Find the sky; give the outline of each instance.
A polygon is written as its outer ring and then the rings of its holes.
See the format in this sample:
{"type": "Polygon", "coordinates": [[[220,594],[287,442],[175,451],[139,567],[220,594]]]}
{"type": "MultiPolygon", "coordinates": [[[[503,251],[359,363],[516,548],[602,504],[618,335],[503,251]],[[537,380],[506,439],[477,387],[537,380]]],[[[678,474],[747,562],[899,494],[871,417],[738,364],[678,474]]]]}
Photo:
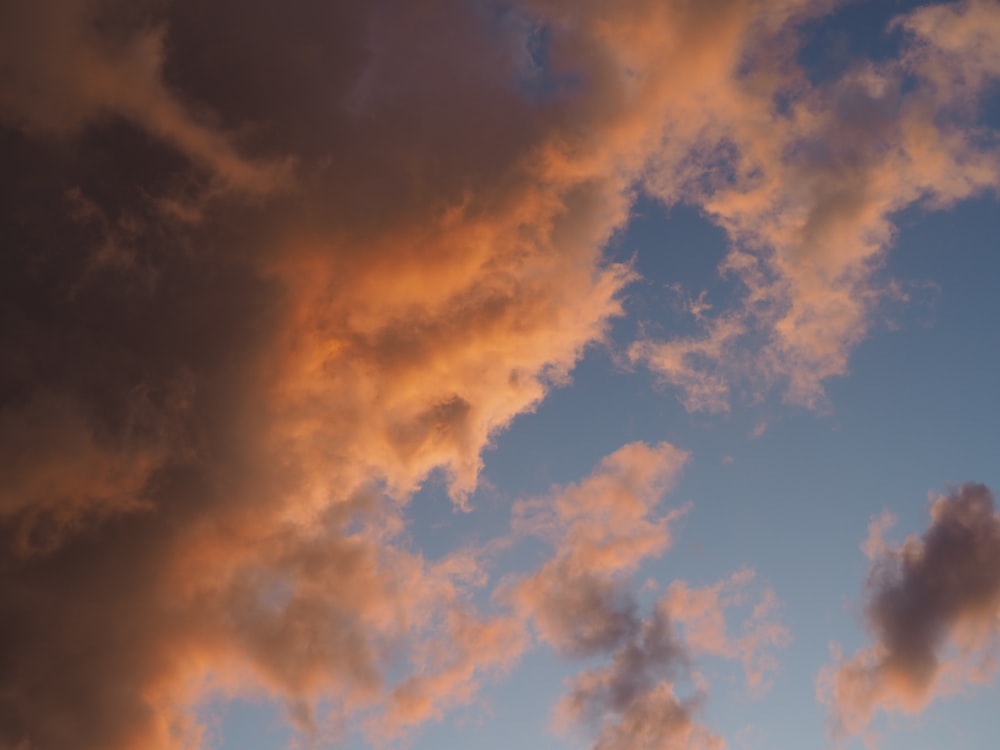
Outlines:
{"type": "Polygon", "coordinates": [[[1000,1],[854,0],[40,0],[0,4],[0,750],[568,749],[605,750],[993,749],[1000,689],[1000,397],[1000,1]]]}

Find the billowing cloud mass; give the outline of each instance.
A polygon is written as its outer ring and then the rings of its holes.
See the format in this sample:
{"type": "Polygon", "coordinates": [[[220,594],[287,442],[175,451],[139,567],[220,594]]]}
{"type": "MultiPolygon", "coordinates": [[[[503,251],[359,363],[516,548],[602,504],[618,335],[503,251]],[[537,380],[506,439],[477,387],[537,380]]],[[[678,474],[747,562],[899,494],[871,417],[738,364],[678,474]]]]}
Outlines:
{"type": "Polygon", "coordinates": [[[931,505],[931,525],[920,537],[912,536],[896,547],[881,540],[887,523],[884,516],[873,521],[871,536],[865,547],[873,558],[865,617],[875,643],[826,669],[820,678],[820,694],[829,704],[837,732],[859,733],[870,723],[876,711],[918,713],[934,698],[961,690],[971,684],[987,684],[995,680],[1000,670],[1000,519],[992,492],[981,484],[965,484],[931,505]]]}
{"type": "MultiPolygon", "coordinates": [[[[787,382],[790,399],[812,404],[824,379],[842,371],[876,298],[868,276],[891,235],[889,214],[917,200],[941,206],[996,183],[995,153],[970,128],[978,95],[996,75],[996,56],[985,30],[996,24],[996,5],[975,1],[917,12],[898,22],[910,41],[898,61],[854,68],[843,79],[814,88],[795,64],[796,26],[833,6],[825,0],[622,1],[304,0],[288,4],[217,0],[40,0],[0,6],[0,228],[0,746],[29,750],[173,750],[204,745],[195,707],[216,695],[262,694],[279,702],[306,736],[359,726],[378,742],[472,700],[481,681],[510,667],[527,644],[523,615],[490,602],[490,556],[463,547],[429,560],[408,534],[406,505],[431,472],[441,472],[457,509],[466,506],[479,481],[483,452],[510,423],[567,382],[587,347],[605,341],[636,271],[604,255],[639,192],[699,205],[728,230],[735,246],[725,266],[747,286],[746,304],[725,313],[689,351],[641,340],[631,353],[680,385],[693,405],[721,409],[749,331],[766,341],[748,371],[787,382]]],[[[544,638],[661,652],[656,620],[622,626],[612,616],[575,633],[548,597],[566,596],[581,612],[618,601],[606,573],[625,573],[669,544],[668,524],[649,505],[682,461],[680,452],[661,446],[617,453],[592,481],[639,483],[635,500],[600,511],[628,530],[614,541],[555,511],[581,538],[522,590],[544,638]]],[[[671,702],[667,688],[655,687],[641,701],[671,702]]],[[[715,649],[745,659],[743,644],[715,649]]]]}

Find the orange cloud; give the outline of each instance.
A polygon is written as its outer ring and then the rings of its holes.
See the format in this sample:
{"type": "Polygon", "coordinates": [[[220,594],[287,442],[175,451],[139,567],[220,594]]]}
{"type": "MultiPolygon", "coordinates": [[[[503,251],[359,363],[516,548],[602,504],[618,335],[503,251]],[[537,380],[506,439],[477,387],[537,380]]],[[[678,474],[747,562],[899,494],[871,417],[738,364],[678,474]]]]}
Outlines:
{"type": "MultiPolygon", "coordinates": [[[[3,45],[20,67],[2,106],[15,152],[10,174],[27,188],[3,210],[13,251],[5,257],[3,393],[13,395],[0,420],[0,443],[12,447],[0,513],[5,544],[0,619],[4,643],[17,644],[3,671],[0,745],[165,750],[199,743],[191,707],[214,692],[262,692],[283,703],[301,732],[323,733],[358,713],[383,738],[473,699],[481,677],[503,670],[522,648],[521,624],[477,609],[470,597],[488,579],[451,558],[431,564],[406,541],[403,504],[433,468],[448,471],[455,502],[462,503],[476,484],[482,453],[497,432],[563,382],[588,344],[601,339],[630,271],[601,262],[600,247],[627,216],[619,179],[544,180],[530,164],[543,133],[514,121],[492,142],[451,136],[476,124],[445,117],[440,134],[404,128],[387,112],[400,107],[408,120],[439,115],[432,101],[387,88],[413,61],[357,50],[353,59],[322,24],[272,23],[277,62],[232,38],[217,46],[213,19],[177,11],[167,32],[127,31],[122,52],[105,35],[134,28],[108,6],[53,3],[25,11],[3,33],[64,39],[62,58],[48,45],[3,45]],[[206,43],[219,64],[249,65],[237,84],[306,86],[298,110],[266,107],[275,141],[260,150],[315,157],[300,186],[253,207],[224,194],[193,217],[163,212],[160,198],[186,166],[161,146],[242,185],[257,157],[241,156],[221,128],[198,125],[161,81],[183,79],[183,60],[205,54],[206,43]],[[348,71],[336,92],[312,70],[307,84],[291,51],[316,41],[348,71]],[[134,263],[92,263],[92,250],[125,215],[136,217],[128,237],[134,263]],[[81,166],[46,161],[53,147],[36,135],[73,134],[87,158],[81,166]],[[67,222],[20,218],[67,215],[64,178],[35,180],[35,170],[72,175],[75,199],[67,222]],[[323,108],[328,95],[346,100],[361,77],[371,83],[362,106],[323,108]],[[319,123],[340,135],[318,146],[305,131],[319,123]],[[164,143],[153,146],[115,122],[122,117],[164,143]],[[128,65],[132,41],[150,54],[145,66],[128,65]],[[94,144],[111,128],[118,141],[110,150],[94,144]],[[86,75],[109,82],[91,91],[86,75]],[[442,139],[431,150],[423,135],[442,139]]],[[[339,35],[417,33],[404,17],[372,15],[362,2],[346,13],[339,35]]],[[[473,89],[494,114],[515,98],[486,62],[473,89]]],[[[443,3],[418,22],[429,39],[463,20],[443,3]]],[[[205,98],[263,116],[230,96],[228,78],[205,98]]],[[[449,63],[443,98],[453,102],[458,67],[449,63]]],[[[452,56],[465,53],[462,35],[443,44],[452,56]]],[[[478,28],[482,51],[490,51],[489,29],[478,28]]]]}
{"type": "Polygon", "coordinates": [[[660,555],[671,543],[670,524],[690,506],[661,515],[655,512],[688,456],[665,442],[654,447],[634,442],[605,457],[589,478],[556,490],[550,498],[521,502],[515,506],[515,532],[537,534],[554,545],[553,556],[536,571],[513,584],[503,594],[525,618],[533,619],[542,639],[566,655],[578,657],[608,656],[611,662],[585,671],[569,680],[569,689],[555,710],[556,724],[563,730],[580,725],[594,732],[594,749],[666,746],[705,750],[725,747],[723,739],[696,721],[704,699],[704,678],[692,672],[693,656],[707,654],[742,660],[751,690],[766,688],[767,674],[775,668],[773,649],[787,644],[788,632],[775,618],[776,598],[765,588],[738,637],[728,635],[725,609],[746,603],[754,573],[748,569],[706,589],[694,589],[675,581],[646,617],[641,614],[631,576],[644,560],[660,555]],[[685,678],[698,686],[694,695],[685,698],[678,695],[678,682],[685,678]]]}
{"type": "Polygon", "coordinates": [[[284,11],[229,8],[261,17],[276,56],[260,56],[254,28],[217,42],[216,19],[173,7],[155,32],[110,4],[48,3],[16,16],[4,32],[42,41],[3,47],[18,75],[3,89],[12,178],[26,188],[3,208],[13,251],[3,259],[4,393],[13,395],[0,421],[0,443],[33,448],[11,474],[0,511],[6,546],[0,588],[4,642],[18,644],[5,664],[0,744],[85,749],[179,748],[201,742],[191,706],[219,691],[263,693],[287,706],[289,720],[317,737],[359,716],[382,739],[474,699],[481,678],[505,670],[522,648],[523,631],[508,615],[483,612],[471,602],[488,577],[455,555],[431,564],[407,542],[403,509],[408,497],[434,468],[445,470],[459,505],[475,489],[483,450],[517,414],[533,409],[551,388],[564,383],[586,346],[602,338],[632,272],[603,262],[600,248],[628,216],[623,178],[583,170],[580,177],[538,167],[538,155],[560,138],[545,108],[527,104],[492,62],[503,59],[508,41],[450,2],[440,3],[411,20],[404,13],[377,14],[365,3],[284,11]],[[295,189],[271,193],[251,207],[225,189],[213,202],[185,194],[188,169],[207,170],[224,185],[256,186],[258,156],[243,155],[226,127],[200,124],[184,101],[217,102],[226,122],[252,123],[247,154],[293,154],[305,164],[295,189]],[[400,55],[412,39],[439,39],[448,61],[400,55]],[[314,47],[330,57],[331,81],[289,51],[314,47]],[[93,262],[112,239],[128,240],[128,262],[93,262]],[[484,112],[507,123],[490,140],[470,136],[484,112]],[[73,137],[85,159],[70,164],[48,136],[73,137]],[[164,211],[164,194],[194,199],[197,211],[164,211]],[[212,78],[213,66],[238,65],[240,76],[212,78]],[[213,58],[203,76],[184,68],[189,60],[213,58]],[[337,43],[371,33],[371,50],[337,43]],[[486,57],[461,66],[452,63],[471,50],[486,57]],[[297,86],[300,98],[274,105],[297,86]],[[427,129],[399,126],[426,117],[427,129]]]}
{"type": "Polygon", "coordinates": [[[637,624],[627,576],[645,559],[660,555],[670,544],[670,524],[683,510],[657,516],[653,513],[687,459],[687,454],[664,442],[654,447],[635,442],[606,457],[586,480],[562,489],[551,501],[520,502],[515,508],[515,529],[544,534],[557,544],[555,556],[532,575],[519,582],[511,594],[517,610],[535,619],[543,638],[565,653],[580,655],[605,651],[631,635],[637,624]]]}
{"type": "MultiPolygon", "coordinates": [[[[856,75],[830,95],[803,96],[785,128],[769,94],[787,89],[790,24],[826,7],[826,2],[523,2],[500,21],[459,0],[271,4],[239,2],[130,4],[106,0],[48,0],[0,8],[0,119],[6,183],[0,214],[7,250],[0,261],[2,498],[0,502],[0,638],[9,645],[0,670],[0,745],[91,750],[173,750],[201,742],[192,707],[216,690],[262,692],[283,703],[301,731],[320,733],[355,719],[387,736],[473,700],[479,681],[506,668],[524,646],[520,620],[475,605],[487,563],[459,552],[431,563],[406,536],[405,503],[432,471],[443,470],[457,506],[467,503],[495,435],[568,379],[587,347],[604,339],[634,271],[605,261],[601,249],[626,223],[638,185],[672,202],[721,172],[718,143],[748,144],[734,185],[701,202],[736,236],[786,239],[800,233],[856,239],[856,213],[877,236],[891,201],[827,211],[826,191],[847,195],[867,176],[826,184],[821,156],[747,182],[788,141],[761,138],[765,130],[821,140],[840,125],[855,98],[879,111],[881,76],[856,75]],[[551,31],[551,69],[540,70],[525,52],[539,26],[551,31]],[[771,215],[801,193],[787,226],[771,215]],[[753,77],[733,76],[752,57],[753,77]]],[[[671,447],[631,445],[538,516],[525,510],[524,522],[568,530],[555,561],[517,590],[545,637],[572,650],[644,638],[619,579],[668,546],[671,516],[655,512],[684,455],[671,447]],[[577,626],[551,607],[558,598],[590,619],[577,626]]],[[[776,343],[766,350],[775,373],[805,361],[797,395],[839,368],[858,321],[855,307],[838,308],[858,270],[821,242],[817,266],[792,263],[793,254],[733,254],[729,266],[747,285],[753,314],[738,310],[722,343],[696,350],[695,360],[727,357],[742,328],[773,324],[776,343]],[[816,314],[832,312],[820,368],[810,359],[816,314]]],[[[960,161],[963,177],[932,192],[945,203],[993,183],[992,167],[953,130],[915,116],[905,120],[907,150],[896,155],[924,187],[960,161]]],[[[652,686],[622,715],[636,731],[659,733],[652,708],[674,705],[672,689],[652,686]]],[[[725,384],[715,381],[694,403],[719,405],[725,384]]],[[[675,378],[690,365],[683,352],[669,352],[675,378]]],[[[878,142],[861,139],[857,159],[878,151],[878,142]]],[[[864,259],[877,242],[867,240],[848,255],[864,259]]],[[[960,55],[987,54],[974,36],[960,55]]],[[[702,736],[671,719],[675,736],[702,736]]]]}
{"type": "Polygon", "coordinates": [[[855,734],[864,730],[878,711],[918,714],[935,698],[958,691],[967,685],[994,681],[998,670],[996,656],[1000,638],[1000,516],[996,511],[992,493],[984,485],[966,484],[931,505],[931,524],[921,537],[912,536],[896,547],[879,541],[887,522],[884,516],[873,523],[873,542],[865,546],[875,554],[868,581],[869,593],[864,615],[875,642],[844,661],[839,655],[835,663],[824,669],[819,678],[820,697],[829,705],[837,734],[855,734]]]}
{"type": "Polygon", "coordinates": [[[682,624],[685,641],[692,652],[742,660],[748,688],[755,693],[765,692],[769,685],[770,674],[778,667],[773,650],[787,646],[790,641],[790,632],[775,618],[778,602],[773,590],[768,587],[762,589],[750,615],[743,624],[741,636],[730,636],[726,623],[726,609],[746,604],[749,598],[749,588],[755,577],[754,570],[744,569],[717,583],[705,588],[691,588],[683,581],[672,582],[661,605],[666,613],[673,621],[682,624]]]}
{"type": "MultiPolygon", "coordinates": [[[[719,270],[743,283],[743,302],[706,319],[701,336],[665,341],[639,341],[630,354],[681,390],[681,399],[690,410],[726,410],[732,381],[746,381],[758,391],[782,382],[788,401],[814,407],[822,405],[826,379],[846,373],[851,349],[868,334],[873,311],[888,291],[873,280],[896,233],[891,216],[911,205],[939,208],[1000,185],[1000,159],[994,149],[977,141],[975,103],[998,70],[988,31],[998,22],[994,3],[967,2],[922,8],[893,22],[908,32],[908,45],[898,61],[855,64],[837,80],[812,87],[790,62],[774,67],[774,59],[751,45],[747,64],[729,69],[704,96],[691,122],[715,124],[690,131],[683,123],[668,126],[675,143],[653,159],[647,185],[667,202],[692,202],[727,231],[733,246],[719,270]]],[[[786,35],[776,54],[792,55],[795,38],[786,35]]]]}

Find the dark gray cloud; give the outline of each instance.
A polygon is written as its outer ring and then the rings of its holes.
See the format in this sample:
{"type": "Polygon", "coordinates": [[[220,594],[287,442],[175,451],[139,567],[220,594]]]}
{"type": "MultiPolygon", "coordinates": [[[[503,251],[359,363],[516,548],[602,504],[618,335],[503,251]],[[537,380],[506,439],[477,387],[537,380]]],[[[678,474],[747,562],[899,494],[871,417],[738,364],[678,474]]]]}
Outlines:
{"type": "Polygon", "coordinates": [[[992,492],[982,484],[967,484],[936,500],[931,507],[931,526],[920,536],[911,536],[896,547],[881,541],[884,521],[876,522],[867,548],[873,556],[865,618],[875,643],[827,671],[820,682],[840,731],[858,732],[865,727],[877,710],[918,712],[937,696],[954,691],[967,684],[995,680],[997,649],[1000,645],[1000,519],[992,492]]]}

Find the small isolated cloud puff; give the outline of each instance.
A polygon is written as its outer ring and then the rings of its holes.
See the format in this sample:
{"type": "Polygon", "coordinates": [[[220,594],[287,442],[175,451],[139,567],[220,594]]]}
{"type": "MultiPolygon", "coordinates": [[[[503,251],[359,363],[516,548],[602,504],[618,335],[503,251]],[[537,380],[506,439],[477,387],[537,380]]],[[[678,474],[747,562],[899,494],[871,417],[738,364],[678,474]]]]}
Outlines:
{"type": "Polygon", "coordinates": [[[991,490],[980,484],[965,484],[931,505],[931,525],[920,537],[912,536],[896,547],[881,540],[890,518],[885,515],[875,520],[865,549],[872,556],[865,620],[875,642],[846,659],[839,658],[821,672],[818,683],[820,696],[830,708],[836,735],[861,733],[869,724],[877,711],[919,713],[934,699],[972,685],[992,682],[1000,670],[997,658],[1000,645],[1000,519],[991,490]]]}

